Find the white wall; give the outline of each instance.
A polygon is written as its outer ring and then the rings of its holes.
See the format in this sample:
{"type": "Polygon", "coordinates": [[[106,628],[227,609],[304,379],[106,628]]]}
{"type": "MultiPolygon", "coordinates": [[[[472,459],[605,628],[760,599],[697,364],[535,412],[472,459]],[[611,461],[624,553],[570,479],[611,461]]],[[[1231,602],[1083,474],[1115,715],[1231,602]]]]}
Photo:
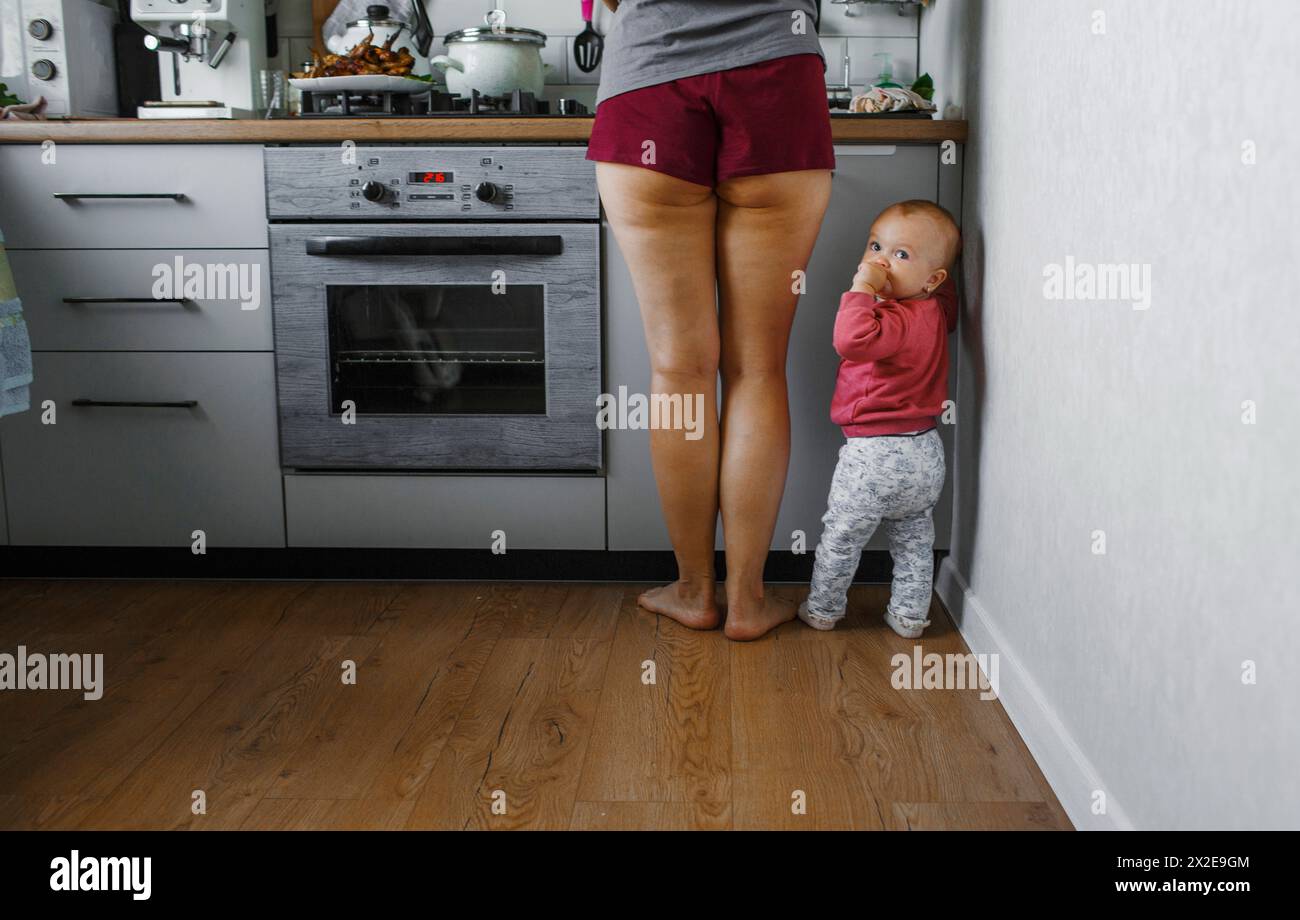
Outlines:
{"type": "MultiPolygon", "coordinates": [[[[894,5],[858,4],[851,8],[823,0],[821,37],[829,68],[826,81],[837,84],[843,80],[843,57],[849,55],[851,84],[858,88],[870,82],[878,72],[876,52],[890,53],[897,82],[911,81],[917,74],[917,12],[899,15],[894,5]]],[[[502,0],[497,5],[507,12],[507,24],[540,30],[549,36],[543,59],[553,66],[548,79],[547,98],[573,97],[593,107],[600,70],[584,75],[573,62],[572,40],[583,30],[579,0],[502,0]]],[[[312,24],[310,0],[281,0],[278,17],[281,53],[271,60],[270,66],[295,71],[310,55],[312,24]]],[[[481,25],[488,5],[484,0],[431,0],[426,5],[435,32],[434,53],[444,53],[443,36],[456,29],[481,25]]],[[[614,16],[597,0],[594,5],[594,29],[607,33],[614,16]]]]}
{"type": "Polygon", "coordinates": [[[935,85],[934,102],[940,115],[946,118],[960,119],[964,117],[965,80],[969,57],[968,32],[964,23],[971,7],[966,0],[931,0],[931,4],[919,16],[918,41],[918,69],[923,73],[929,73],[935,85]]]}
{"type": "Polygon", "coordinates": [[[964,95],[972,130],[965,161],[965,286],[953,550],[940,575],[940,589],[975,651],[1001,651],[1003,700],[1078,827],[1300,828],[1300,681],[1297,602],[1300,312],[1294,281],[1300,218],[1295,169],[1300,130],[1295,114],[1300,6],[1292,0],[1052,0],[971,0],[948,17],[952,47],[970,44],[964,95]],[[1082,262],[1149,264],[1153,296],[1146,311],[1116,302],[1063,302],[1044,298],[1044,267],[1071,256],[1082,262]],[[1091,814],[1094,788],[1107,793],[1107,815],[1091,814]],[[1242,686],[1246,660],[1256,662],[1258,685],[1242,686]],[[1257,425],[1241,422],[1246,399],[1257,404],[1257,425]],[[1105,10],[1105,35],[1092,34],[1094,9],[1105,10]],[[1246,140],[1257,146],[1256,165],[1242,163],[1246,140]],[[1106,554],[1091,551],[1096,530],[1105,531],[1106,554]]]}

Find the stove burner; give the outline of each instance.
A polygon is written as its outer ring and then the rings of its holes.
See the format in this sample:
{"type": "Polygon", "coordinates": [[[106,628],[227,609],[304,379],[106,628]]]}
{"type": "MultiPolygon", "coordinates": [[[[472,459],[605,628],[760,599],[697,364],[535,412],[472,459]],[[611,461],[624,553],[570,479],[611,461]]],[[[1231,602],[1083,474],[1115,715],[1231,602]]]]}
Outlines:
{"type": "MultiPolygon", "coordinates": [[[[303,91],[301,117],[390,117],[505,116],[509,117],[552,116],[549,101],[535,98],[534,93],[518,90],[500,96],[482,95],[475,90],[470,97],[459,97],[437,88],[425,94],[384,92],[364,93],[303,91]]],[[[588,116],[587,107],[575,99],[560,99],[556,116],[588,116]]]]}

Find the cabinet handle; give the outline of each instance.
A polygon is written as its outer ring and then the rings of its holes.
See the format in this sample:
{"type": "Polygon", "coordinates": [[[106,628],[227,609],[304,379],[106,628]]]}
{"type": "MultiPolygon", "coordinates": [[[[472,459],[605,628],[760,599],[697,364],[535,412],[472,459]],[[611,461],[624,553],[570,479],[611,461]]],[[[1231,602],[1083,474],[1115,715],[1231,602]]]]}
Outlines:
{"type": "Polygon", "coordinates": [[[175,201],[185,200],[186,196],[182,193],[80,193],[54,192],[53,197],[60,200],[69,201],[84,199],[167,199],[175,201]]]}
{"type": "Polygon", "coordinates": [[[198,400],[166,401],[107,401],[79,398],[71,401],[71,405],[81,407],[119,407],[142,408],[167,408],[192,409],[198,406],[198,400]]]}
{"type": "Polygon", "coordinates": [[[158,304],[187,304],[187,300],[183,298],[154,298],[132,297],[62,297],[63,303],[73,305],[100,304],[110,304],[114,303],[127,304],[145,303],[158,304]]]}
{"type": "Polygon", "coordinates": [[[530,235],[504,236],[347,236],[311,237],[305,240],[305,250],[308,255],[322,256],[363,255],[425,256],[512,255],[560,255],[563,251],[563,238],[559,235],[530,235]]]}

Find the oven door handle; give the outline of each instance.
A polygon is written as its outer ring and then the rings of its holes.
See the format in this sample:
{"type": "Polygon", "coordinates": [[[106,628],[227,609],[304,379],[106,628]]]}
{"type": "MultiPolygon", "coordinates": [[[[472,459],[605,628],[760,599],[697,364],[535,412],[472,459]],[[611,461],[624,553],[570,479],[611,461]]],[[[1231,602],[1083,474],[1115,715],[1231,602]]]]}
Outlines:
{"type": "Polygon", "coordinates": [[[327,236],[306,238],[306,254],[317,256],[417,256],[530,255],[550,256],[563,254],[563,236],[553,235],[446,236],[327,236]]]}

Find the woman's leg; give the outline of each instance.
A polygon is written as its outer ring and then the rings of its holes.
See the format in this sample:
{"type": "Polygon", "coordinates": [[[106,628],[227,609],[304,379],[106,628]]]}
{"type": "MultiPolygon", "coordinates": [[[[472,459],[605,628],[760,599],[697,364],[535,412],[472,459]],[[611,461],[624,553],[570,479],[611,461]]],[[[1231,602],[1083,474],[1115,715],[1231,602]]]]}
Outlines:
{"type": "Polygon", "coordinates": [[[717,201],[711,188],[640,167],[602,161],[595,164],[600,195],[619,246],[629,266],[642,315],[652,373],[651,392],[692,398],[703,393],[704,416],[701,439],[688,440],[681,429],[650,430],[651,454],[664,517],[678,563],[678,582],[642,593],[640,604],[694,628],[714,628],[720,619],[715,599],[714,545],[718,505],[719,442],[716,400],[719,344],[714,243],[717,201]]]}
{"type": "Polygon", "coordinates": [[[795,615],[794,603],[765,592],[762,577],[788,470],[790,432],[785,370],[789,334],[797,300],[795,271],[805,271],[831,194],[830,170],[803,170],[728,179],[718,185],[717,262],[720,298],[722,397],[720,497],[727,561],[727,599],[726,636],[735,639],[754,639],[795,615]]]}

